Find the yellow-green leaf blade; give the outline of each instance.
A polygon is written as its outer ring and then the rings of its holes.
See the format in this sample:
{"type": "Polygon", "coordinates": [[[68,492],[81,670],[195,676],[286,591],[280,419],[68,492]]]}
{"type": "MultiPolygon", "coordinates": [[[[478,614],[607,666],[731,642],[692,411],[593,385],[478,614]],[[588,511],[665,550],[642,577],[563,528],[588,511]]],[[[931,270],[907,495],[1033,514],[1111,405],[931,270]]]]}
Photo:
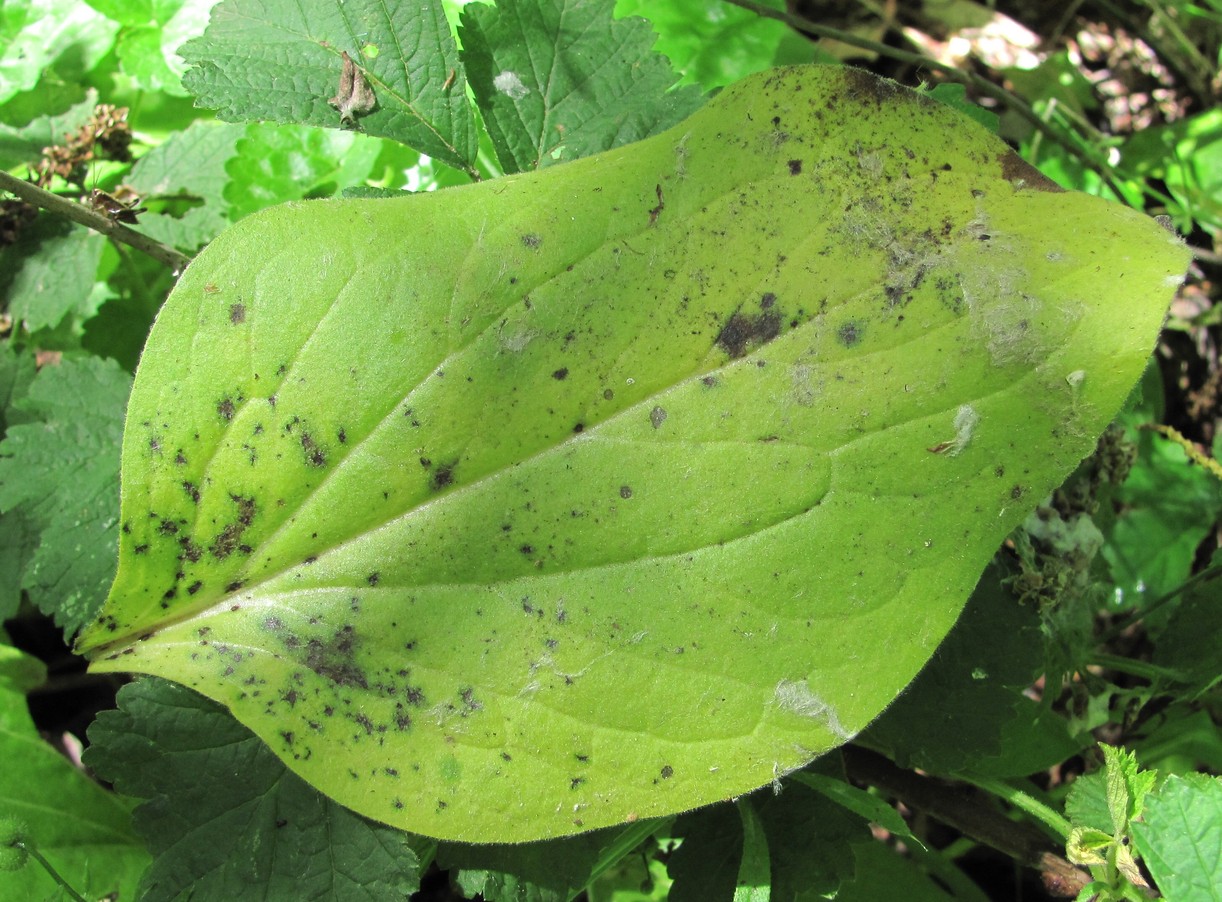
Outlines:
{"type": "Polygon", "coordinates": [[[859,732],[914,676],[951,625],[995,547],[1088,451],[1139,375],[1187,256],[1181,245],[1149,219],[1085,196],[1057,192],[993,137],[932,102],[853,70],[806,67],[746,79],[667,134],[550,170],[404,200],[316,202],[272,208],[227,231],[188,269],[158,322],[136,379],[125,439],[121,571],[103,617],[81,637],[97,668],[155,673],[184,683],[223,703],[307,781],[364,814],[420,833],[470,841],[523,841],[683,810],[761,786],[859,732]]]}

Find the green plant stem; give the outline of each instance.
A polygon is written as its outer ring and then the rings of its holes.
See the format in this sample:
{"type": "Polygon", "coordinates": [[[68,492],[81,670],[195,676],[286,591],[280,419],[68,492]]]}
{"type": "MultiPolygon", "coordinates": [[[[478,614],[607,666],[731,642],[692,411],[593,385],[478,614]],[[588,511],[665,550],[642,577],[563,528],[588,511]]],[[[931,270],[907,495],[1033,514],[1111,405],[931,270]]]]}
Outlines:
{"type": "Polygon", "coordinates": [[[175,249],[128,227],[81,204],[66,199],[0,170],[0,189],[11,193],[28,203],[96,231],[146,254],[167,266],[177,275],[187,266],[191,258],[175,249]]]}
{"type": "Polygon", "coordinates": [[[88,902],[85,898],[75,891],[41,853],[34,847],[24,842],[17,842],[17,846],[23,849],[36,861],[42,866],[47,873],[68,895],[75,902],[88,902]]]}
{"type": "Polygon", "coordinates": [[[981,94],[993,98],[1027,121],[1032,127],[1089,167],[1095,169],[1116,197],[1123,200],[1124,196],[1116,182],[1113,168],[1104,161],[1085,152],[1039,116],[1031,106],[1011,92],[983,78],[920,54],[902,50],[837,29],[822,25],[800,16],[765,6],[753,0],[723,0],[730,4],[781,22],[800,32],[836,41],[905,63],[935,70],[953,80],[971,87],[981,94]]]}
{"type": "MultiPolygon", "coordinates": [[[[963,788],[900,768],[880,754],[857,746],[847,746],[842,752],[847,775],[853,780],[870,785],[889,795],[1029,867],[1039,870],[1046,885],[1058,895],[1072,898],[1092,880],[1091,876],[1067,861],[1045,833],[1028,822],[1012,820],[981,801],[981,797],[964,792],[963,788]]],[[[1006,795],[1012,795],[1015,791],[1007,788],[1006,795]]]]}
{"type": "Polygon", "coordinates": [[[1027,793],[1009,785],[1003,781],[986,778],[970,778],[969,782],[981,789],[1003,799],[1008,803],[1034,817],[1045,825],[1063,840],[1067,840],[1071,829],[1069,822],[1051,808],[1027,793]]]}
{"type": "Polygon", "coordinates": [[[1157,680],[1168,680],[1182,683],[1187,677],[1179,671],[1128,658],[1123,656],[1105,653],[1094,653],[1087,663],[1134,676],[1153,682],[1157,680]]]}

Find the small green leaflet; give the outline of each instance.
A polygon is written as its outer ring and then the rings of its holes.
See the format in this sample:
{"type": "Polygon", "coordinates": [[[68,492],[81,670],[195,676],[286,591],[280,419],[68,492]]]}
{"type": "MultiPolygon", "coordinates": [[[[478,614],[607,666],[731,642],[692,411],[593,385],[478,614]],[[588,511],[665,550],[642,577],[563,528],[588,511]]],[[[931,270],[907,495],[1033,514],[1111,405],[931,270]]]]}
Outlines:
{"type": "Polygon", "coordinates": [[[853,69],[796,66],[745,79],[660,136],[551,169],[408,198],[291,203],[263,211],[225,232],[189,266],[155,324],[134,387],[125,432],[119,574],[105,609],[78,641],[95,668],[170,677],[225,705],[308,783],[367,816],[421,834],[470,842],[527,841],[671,814],[768,784],[858,733],[909,683],[948,630],[999,543],[1088,453],[1140,374],[1188,255],[1179,241],[1141,214],[1058,189],[991,135],[944,106],[853,69]]]}

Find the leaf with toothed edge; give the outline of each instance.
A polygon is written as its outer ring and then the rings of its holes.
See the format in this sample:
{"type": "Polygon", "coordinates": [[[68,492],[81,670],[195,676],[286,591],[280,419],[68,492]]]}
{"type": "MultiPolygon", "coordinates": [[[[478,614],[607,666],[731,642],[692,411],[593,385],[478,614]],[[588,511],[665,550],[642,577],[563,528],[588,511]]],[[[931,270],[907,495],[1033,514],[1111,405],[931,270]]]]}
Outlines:
{"type": "Polygon", "coordinates": [[[992,136],[938,103],[854,69],[796,66],[745,79],[666,134],[556,168],[400,200],[309,201],[265,210],[225,232],[187,269],[153,329],[132,394],[124,441],[120,568],[106,609],[78,640],[95,670],[144,672],[171,678],[223,703],[306,781],[362,814],[424,835],[478,842],[541,839],[684,810],[766,784],[861,731],[911,680],[953,623],[987,561],[1010,530],[1087,454],[1141,372],[1188,254],[1153,220],[1087,196],[1061,192],[992,136]]]}

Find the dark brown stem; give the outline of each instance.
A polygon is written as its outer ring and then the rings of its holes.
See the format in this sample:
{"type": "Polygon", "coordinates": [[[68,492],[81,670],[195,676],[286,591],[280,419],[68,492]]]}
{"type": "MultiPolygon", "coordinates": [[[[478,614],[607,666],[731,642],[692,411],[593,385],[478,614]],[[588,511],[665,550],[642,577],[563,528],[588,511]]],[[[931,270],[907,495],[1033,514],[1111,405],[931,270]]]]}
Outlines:
{"type": "Polygon", "coordinates": [[[1065,859],[1042,832],[1025,822],[1011,820],[987,804],[985,794],[971,788],[903,770],[881,755],[856,746],[847,746],[842,751],[847,774],[853,780],[876,787],[880,791],[933,818],[1041,873],[1046,887],[1051,894],[1072,899],[1092,880],[1091,875],[1079,869],[1065,859]]]}
{"type": "Polygon", "coordinates": [[[167,266],[177,276],[192,259],[181,252],[93,210],[85,205],[68,200],[0,170],[0,188],[15,195],[23,201],[96,231],[146,254],[167,266]]]}

